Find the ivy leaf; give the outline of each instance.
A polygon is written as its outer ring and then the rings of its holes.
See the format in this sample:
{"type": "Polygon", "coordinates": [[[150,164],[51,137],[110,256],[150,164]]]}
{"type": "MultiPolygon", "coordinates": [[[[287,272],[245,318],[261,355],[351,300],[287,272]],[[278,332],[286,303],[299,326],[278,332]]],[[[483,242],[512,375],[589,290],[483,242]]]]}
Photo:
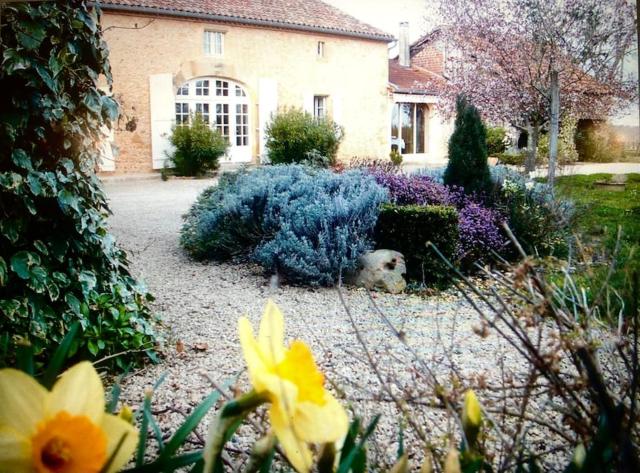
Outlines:
{"type": "Polygon", "coordinates": [[[5,260],[0,255],[0,287],[5,285],[6,282],[8,277],[8,269],[5,260]]]}
{"type": "Polygon", "coordinates": [[[77,212],[79,212],[79,208],[78,206],[79,200],[78,196],[65,189],[61,191],[58,195],[58,201],[63,208],[67,207],[71,208],[77,212]]]}
{"type": "Polygon", "coordinates": [[[101,99],[100,101],[100,96],[97,92],[93,90],[88,90],[84,97],[83,102],[87,108],[91,111],[95,113],[100,113],[102,106],[101,99]]]}
{"type": "Polygon", "coordinates": [[[27,178],[27,181],[29,188],[34,195],[38,196],[44,193],[38,176],[38,175],[34,173],[30,173],[27,178]]]}
{"type": "Polygon", "coordinates": [[[17,148],[12,153],[12,160],[15,165],[21,168],[29,170],[33,169],[31,161],[27,154],[24,150],[17,148]]]}
{"type": "Polygon", "coordinates": [[[46,36],[46,31],[41,22],[30,20],[23,20],[20,25],[22,31],[17,33],[17,37],[20,44],[27,49],[33,50],[39,47],[46,36]]]}
{"type": "Polygon", "coordinates": [[[71,310],[76,316],[80,316],[81,314],[81,304],[79,300],[76,296],[71,293],[67,293],[65,296],[65,301],[71,310]]]}
{"type": "Polygon", "coordinates": [[[119,115],[117,102],[111,97],[107,96],[102,96],[102,108],[103,116],[105,116],[107,120],[112,121],[116,121],[119,115]]]}
{"type": "Polygon", "coordinates": [[[33,243],[35,248],[41,253],[44,255],[48,255],[48,249],[46,245],[40,240],[35,240],[33,243]]]}
{"type": "Polygon", "coordinates": [[[10,75],[16,71],[28,69],[30,66],[30,61],[14,49],[6,49],[3,55],[4,62],[3,66],[5,69],[7,75],[10,75]]]}
{"type": "Polygon", "coordinates": [[[85,295],[89,293],[95,287],[97,283],[97,279],[94,273],[90,271],[84,271],[80,272],[78,279],[82,287],[82,290],[85,295]]]}
{"type": "Polygon", "coordinates": [[[11,269],[22,279],[29,279],[31,271],[30,270],[31,267],[40,263],[40,257],[36,254],[31,252],[25,251],[20,251],[14,255],[11,259],[11,269]]]}
{"type": "Polygon", "coordinates": [[[41,78],[51,91],[57,94],[58,92],[58,88],[56,83],[49,73],[45,68],[38,64],[36,64],[35,67],[36,71],[41,78]]]}

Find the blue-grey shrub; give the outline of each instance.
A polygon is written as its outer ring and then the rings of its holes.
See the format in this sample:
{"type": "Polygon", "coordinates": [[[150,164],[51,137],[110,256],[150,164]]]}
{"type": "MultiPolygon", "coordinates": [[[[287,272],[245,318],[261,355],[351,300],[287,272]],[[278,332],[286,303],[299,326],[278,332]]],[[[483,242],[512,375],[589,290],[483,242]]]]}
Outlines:
{"type": "Polygon", "coordinates": [[[282,274],[289,282],[314,285],[330,285],[336,281],[340,273],[353,268],[359,255],[372,247],[372,234],[378,217],[380,205],[387,199],[387,193],[372,177],[360,171],[350,171],[340,174],[327,170],[298,165],[262,167],[251,171],[245,171],[225,180],[220,187],[206,190],[187,215],[181,238],[182,244],[195,258],[225,259],[237,255],[245,255],[262,265],[266,270],[282,274]]]}

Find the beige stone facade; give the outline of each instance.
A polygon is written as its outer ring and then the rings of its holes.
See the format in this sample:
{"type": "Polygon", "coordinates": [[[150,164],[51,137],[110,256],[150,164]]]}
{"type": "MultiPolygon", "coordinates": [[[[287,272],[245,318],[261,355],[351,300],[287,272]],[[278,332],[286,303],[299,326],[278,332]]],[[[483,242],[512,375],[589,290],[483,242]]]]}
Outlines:
{"type": "Polygon", "coordinates": [[[339,151],[339,159],[345,160],[354,156],[387,157],[390,147],[389,120],[392,102],[388,86],[387,45],[385,41],[320,33],[165,16],[155,16],[104,10],[102,20],[104,36],[109,48],[113,79],[113,93],[121,103],[123,115],[114,137],[116,173],[148,172],[161,166],[167,147],[168,134],[175,116],[176,93],[181,85],[195,78],[226,79],[246,90],[248,106],[248,144],[251,160],[258,162],[264,150],[262,143],[265,122],[271,113],[284,107],[299,107],[313,113],[314,96],[325,96],[329,116],[344,127],[345,135],[339,151]],[[203,45],[204,31],[223,32],[223,53],[218,57],[206,57],[203,45]],[[318,42],[323,42],[323,55],[318,54],[318,42]]]}

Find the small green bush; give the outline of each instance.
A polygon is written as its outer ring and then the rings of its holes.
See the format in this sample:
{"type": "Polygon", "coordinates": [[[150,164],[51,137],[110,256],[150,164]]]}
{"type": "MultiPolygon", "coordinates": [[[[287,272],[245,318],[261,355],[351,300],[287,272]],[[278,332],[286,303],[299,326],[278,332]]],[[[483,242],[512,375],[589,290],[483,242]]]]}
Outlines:
{"type": "Polygon", "coordinates": [[[487,135],[486,137],[487,151],[489,156],[497,156],[500,154],[505,152],[507,148],[510,144],[510,140],[504,127],[488,127],[486,131],[487,135]]]}
{"type": "Polygon", "coordinates": [[[402,164],[403,158],[402,156],[397,149],[394,148],[390,153],[390,159],[392,163],[396,166],[400,166],[402,164]]]}
{"type": "Polygon", "coordinates": [[[498,158],[499,164],[508,165],[519,166],[523,166],[527,155],[526,151],[523,151],[515,153],[511,152],[506,152],[495,155],[498,158]]]}
{"type": "Polygon", "coordinates": [[[464,97],[459,97],[457,103],[457,111],[454,131],[449,140],[449,161],[444,176],[444,184],[462,187],[466,193],[485,192],[490,186],[490,172],[488,167],[487,158],[486,130],[478,111],[474,106],[468,103],[464,97]]]}
{"type": "Polygon", "coordinates": [[[207,171],[219,168],[218,159],[224,155],[228,147],[228,143],[218,130],[213,130],[204,120],[200,114],[196,114],[192,119],[189,125],[179,125],[174,128],[171,138],[171,142],[176,148],[169,161],[174,165],[175,173],[184,176],[195,176],[202,175],[207,171]]]}
{"type": "Polygon", "coordinates": [[[415,205],[401,206],[390,204],[384,204],[381,209],[375,231],[376,247],[395,250],[404,254],[407,267],[407,275],[410,279],[439,286],[445,285],[448,278],[449,270],[446,265],[427,244],[430,240],[449,261],[455,261],[458,244],[458,213],[454,207],[429,205],[425,206],[415,205]]]}
{"type": "Polygon", "coordinates": [[[283,111],[275,115],[271,122],[267,125],[266,134],[266,146],[270,161],[275,164],[309,163],[330,166],[335,164],[338,149],[343,136],[343,129],[329,119],[316,119],[311,115],[299,109],[292,108],[283,111]],[[328,161],[313,159],[309,157],[320,156],[328,158],[328,161]]]}

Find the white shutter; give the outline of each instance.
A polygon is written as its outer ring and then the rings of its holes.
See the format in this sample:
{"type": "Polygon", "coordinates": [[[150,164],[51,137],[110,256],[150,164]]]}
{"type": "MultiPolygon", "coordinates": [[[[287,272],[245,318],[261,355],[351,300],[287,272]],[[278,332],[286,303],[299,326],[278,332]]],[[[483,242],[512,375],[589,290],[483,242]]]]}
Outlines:
{"type": "Polygon", "coordinates": [[[278,105],[277,84],[276,79],[260,78],[258,85],[259,115],[259,150],[261,161],[264,162],[266,158],[265,145],[266,141],[265,130],[273,115],[276,113],[278,105]]]}
{"type": "Polygon", "coordinates": [[[104,124],[100,129],[103,135],[103,139],[100,145],[100,163],[99,167],[100,171],[115,171],[116,168],[115,163],[115,156],[113,150],[113,145],[115,137],[114,132],[115,122],[110,129],[104,124]]]}
{"type": "Polygon", "coordinates": [[[314,114],[314,96],[311,92],[311,94],[304,94],[303,99],[303,110],[313,116],[314,114]]]}
{"type": "Polygon", "coordinates": [[[175,100],[173,88],[173,77],[171,73],[149,75],[150,108],[151,122],[151,140],[153,169],[160,169],[164,167],[167,160],[173,149],[170,141],[170,137],[175,117],[175,100]]]}

